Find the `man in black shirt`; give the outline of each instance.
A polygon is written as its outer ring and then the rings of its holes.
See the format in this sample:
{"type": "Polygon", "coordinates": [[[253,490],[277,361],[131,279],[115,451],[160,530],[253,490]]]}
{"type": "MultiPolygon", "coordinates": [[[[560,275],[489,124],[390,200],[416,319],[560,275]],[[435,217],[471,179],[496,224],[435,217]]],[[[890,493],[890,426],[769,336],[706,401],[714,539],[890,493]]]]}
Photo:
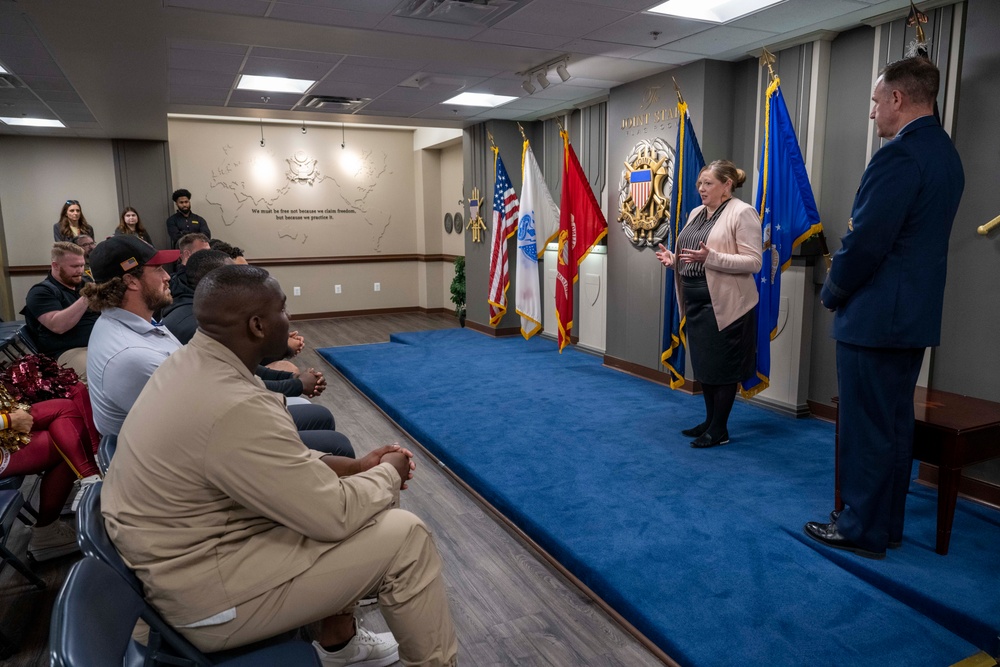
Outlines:
{"type": "Polygon", "coordinates": [[[191,192],[185,189],[178,189],[171,195],[178,211],[167,219],[166,224],[172,248],[177,248],[179,239],[186,234],[195,233],[200,233],[211,239],[211,234],[207,221],[200,216],[191,212],[191,192]]]}
{"type": "Polygon", "coordinates": [[[25,306],[21,311],[41,353],[56,358],[58,362],[73,368],[84,382],[86,381],[86,350],[93,326],[100,315],[88,309],[88,300],[79,294],[82,287],[85,263],[84,251],[74,243],[60,242],[53,245],[51,270],[48,276],[29,290],[25,306]]]}

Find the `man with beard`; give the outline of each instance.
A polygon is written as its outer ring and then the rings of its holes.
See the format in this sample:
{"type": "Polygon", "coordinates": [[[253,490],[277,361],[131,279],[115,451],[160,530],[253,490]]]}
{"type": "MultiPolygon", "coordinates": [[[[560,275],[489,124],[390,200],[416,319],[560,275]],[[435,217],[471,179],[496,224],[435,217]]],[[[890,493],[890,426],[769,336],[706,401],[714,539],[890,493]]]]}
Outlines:
{"type": "Polygon", "coordinates": [[[178,210],[166,220],[166,225],[172,247],[177,248],[179,240],[185,235],[193,233],[199,233],[211,240],[211,232],[205,219],[191,211],[191,192],[185,189],[178,189],[172,193],[172,198],[178,210]]]}
{"type": "Polygon", "coordinates": [[[152,322],[153,312],[170,304],[169,276],[162,266],[177,261],[180,252],[176,250],[157,250],[134,235],[114,236],[96,246],[91,255],[91,267],[96,283],[85,286],[83,293],[93,309],[102,313],[94,326],[93,345],[87,364],[95,424],[102,434],[117,434],[128,412],[152,373],[180,344],[166,328],[152,322]]]}
{"type": "Polygon", "coordinates": [[[87,382],[87,349],[89,340],[98,315],[88,309],[88,300],[81,295],[85,263],[84,252],[76,243],[58,242],[52,248],[50,274],[41,282],[33,286],[28,293],[25,307],[20,311],[25,317],[28,329],[32,335],[40,353],[56,358],[58,363],[73,368],[83,381],[87,382]]]}
{"type": "MultiPolygon", "coordinates": [[[[178,250],[158,251],[135,236],[124,235],[111,238],[97,245],[90,258],[96,282],[83,289],[93,309],[102,312],[94,328],[93,344],[88,362],[91,400],[97,429],[104,435],[118,435],[128,413],[153,373],[182,344],[165,326],[153,322],[153,313],[172,304],[168,275],[162,266],[178,260],[178,250]]],[[[350,458],[355,455],[349,439],[335,430],[335,420],[329,410],[322,406],[308,404],[288,406],[289,411],[304,443],[311,449],[350,458]]]]}
{"type": "Polygon", "coordinates": [[[93,276],[90,267],[90,255],[96,244],[94,238],[87,234],[81,234],[75,238],[73,242],[81,248],[84,252],[84,257],[85,263],[83,280],[86,282],[93,282],[93,276]]]}

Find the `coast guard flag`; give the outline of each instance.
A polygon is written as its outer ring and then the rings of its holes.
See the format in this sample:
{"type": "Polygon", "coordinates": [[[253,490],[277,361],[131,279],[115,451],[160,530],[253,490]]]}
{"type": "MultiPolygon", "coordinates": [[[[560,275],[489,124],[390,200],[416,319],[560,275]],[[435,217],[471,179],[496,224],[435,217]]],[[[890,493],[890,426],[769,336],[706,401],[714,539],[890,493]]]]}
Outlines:
{"type": "Polygon", "coordinates": [[[559,222],[557,280],[556,285],[556,309],[558,328],[558,344],[560,353],[568,343],[573,323],[573,285],[578,279],[578,267],[592,249],[607,233],[607,222],[568,139],[568,134],[562,130],[560,134],[564,142],[564,167],[559,222]]]}
{"type": "Polygon", "coordinates": [[[507,245],[507,240],[516,232],[519,206],[517,197],[499,153],[499,149],[495,145],[492,149],[495,155],[495,179],[493,205],[493,224],[491,250],[488,301],[489,305],[490,325],[496,327],[507,311],[506,292],[509,286],[509,271],[507,245]]]}
{"type": "Polygon", "coordinates": [[[770,341],[776,335],[779,310],[781,274],[790,264],[792,250],[810,236],[823,230],[794,128],[780,89],[780,80],[776,76],[766,91],[765,120],[765,135],[761,153],[756,206],[762,222],[762,269],[755,277],[758,293],[756,375],[743,383],[741,393],[747,398],[769,387],[770,361],[770,341]]]}
{"type": "MultiPolygon", "coordinates": [[[[705,164],[691,121],[686,102],[680,101],[677,105],[679,116],[676,150],[675,177],[671,196],[670,217],[670,230],[664,246],[675,253],[677,236],[683,228],[692,210],[701,204],[697,183],[699,175],[705,164]]],[[[667,368],[671,376],[670,387],[676,389],[684,385],[684,373],[686,340],[684,332],[685,319],[680,312],[676,296],[674,269],[666,270],[666,283],[664,293],[664,318],[661,363],[667,368]]]]}
{"type": "Polygon", "coordinates": [[[538,259],[542,256],[545,246],[550,240],[558,237],[559,210],[553,201],[529,143],[526,139],[523,144],[522,169],[522,183],[517,232],[517,246],[516,265],[517,285],[516,312],[521,316],[521,332],[524,338],[528,339],[542,329],[543,311],[538,266],[538,259]]]}

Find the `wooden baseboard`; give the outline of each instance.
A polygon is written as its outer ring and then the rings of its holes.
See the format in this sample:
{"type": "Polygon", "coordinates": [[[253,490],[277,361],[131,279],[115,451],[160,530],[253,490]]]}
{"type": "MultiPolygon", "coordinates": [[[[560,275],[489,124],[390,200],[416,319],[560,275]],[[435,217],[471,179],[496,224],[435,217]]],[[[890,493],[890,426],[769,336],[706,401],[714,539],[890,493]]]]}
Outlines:
{"type": "Polygon", "coordinates": [[[447,308],[427,308],[416,306],[407,306],[409,307],[388,308],[357,310],[337,311],[314,313],[302,313],[290,315],[289,319],[293,321],[317,319],[324,319],[348,317],[389,314],[411,313],[416,312],[431,314],[447,314],[454,315],[453,309],[447,308]]]}
{"type": "MultiPolygon", "coordinates": [[[[963,475],[959,481],[959,494],[963,497],[1000,509],[1000,486],[985,481],[967,477],[963,475]]],[[[917,481],[931,487],[937,488],[938,480],[938,467],[932,464],[920,462],[917,481]]]]}
{"type": "Polygon", "coordinates": [[[809,408],[810,413],[815,417],[832,423],[836,423],[837,413],[837,408],[832,405],[827,405],[810,400],[807,400],[807,404],[809,408]]]}
{"type": "MultiPolygon", "coordinates": [[[[660,384],[669,386],[671,377],[669,373],[653,369],[608,355],[604,355],[603,362],[605,366],[660,384]]],[[[699,382],[685,379],[685,383],[678,389],[689,394],[697,394],[701,392],[701,386],[699,382]]]]}
{"type": "Polygon", "coordinates": [[[495,328],[488,325],[481,324],[470,320],[466,320],[466,327],[470,329],[489,336],[498,338],[520,335],[520,327],[515,327],[495,328]]]}

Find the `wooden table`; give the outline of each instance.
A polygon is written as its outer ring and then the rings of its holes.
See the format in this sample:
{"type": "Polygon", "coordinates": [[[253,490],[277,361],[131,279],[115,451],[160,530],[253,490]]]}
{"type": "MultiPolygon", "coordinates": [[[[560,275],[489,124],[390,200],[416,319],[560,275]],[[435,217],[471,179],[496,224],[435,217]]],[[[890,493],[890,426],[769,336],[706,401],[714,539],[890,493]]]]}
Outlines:
{"type": "MultiPolygon", "coordinates": [[[[917,386],[914,397],[915,423],[913,458],[939,467],[936,552],[945,556],[948,552],[962,468],[1000,457],[1000,403],[917,386]]],[[[844,507],[840,494],[839,471],[839,401],[836,396],[833,401],[838,407],[837,413],[835,475],[835,508],[839,511],[844,507]]]]}

